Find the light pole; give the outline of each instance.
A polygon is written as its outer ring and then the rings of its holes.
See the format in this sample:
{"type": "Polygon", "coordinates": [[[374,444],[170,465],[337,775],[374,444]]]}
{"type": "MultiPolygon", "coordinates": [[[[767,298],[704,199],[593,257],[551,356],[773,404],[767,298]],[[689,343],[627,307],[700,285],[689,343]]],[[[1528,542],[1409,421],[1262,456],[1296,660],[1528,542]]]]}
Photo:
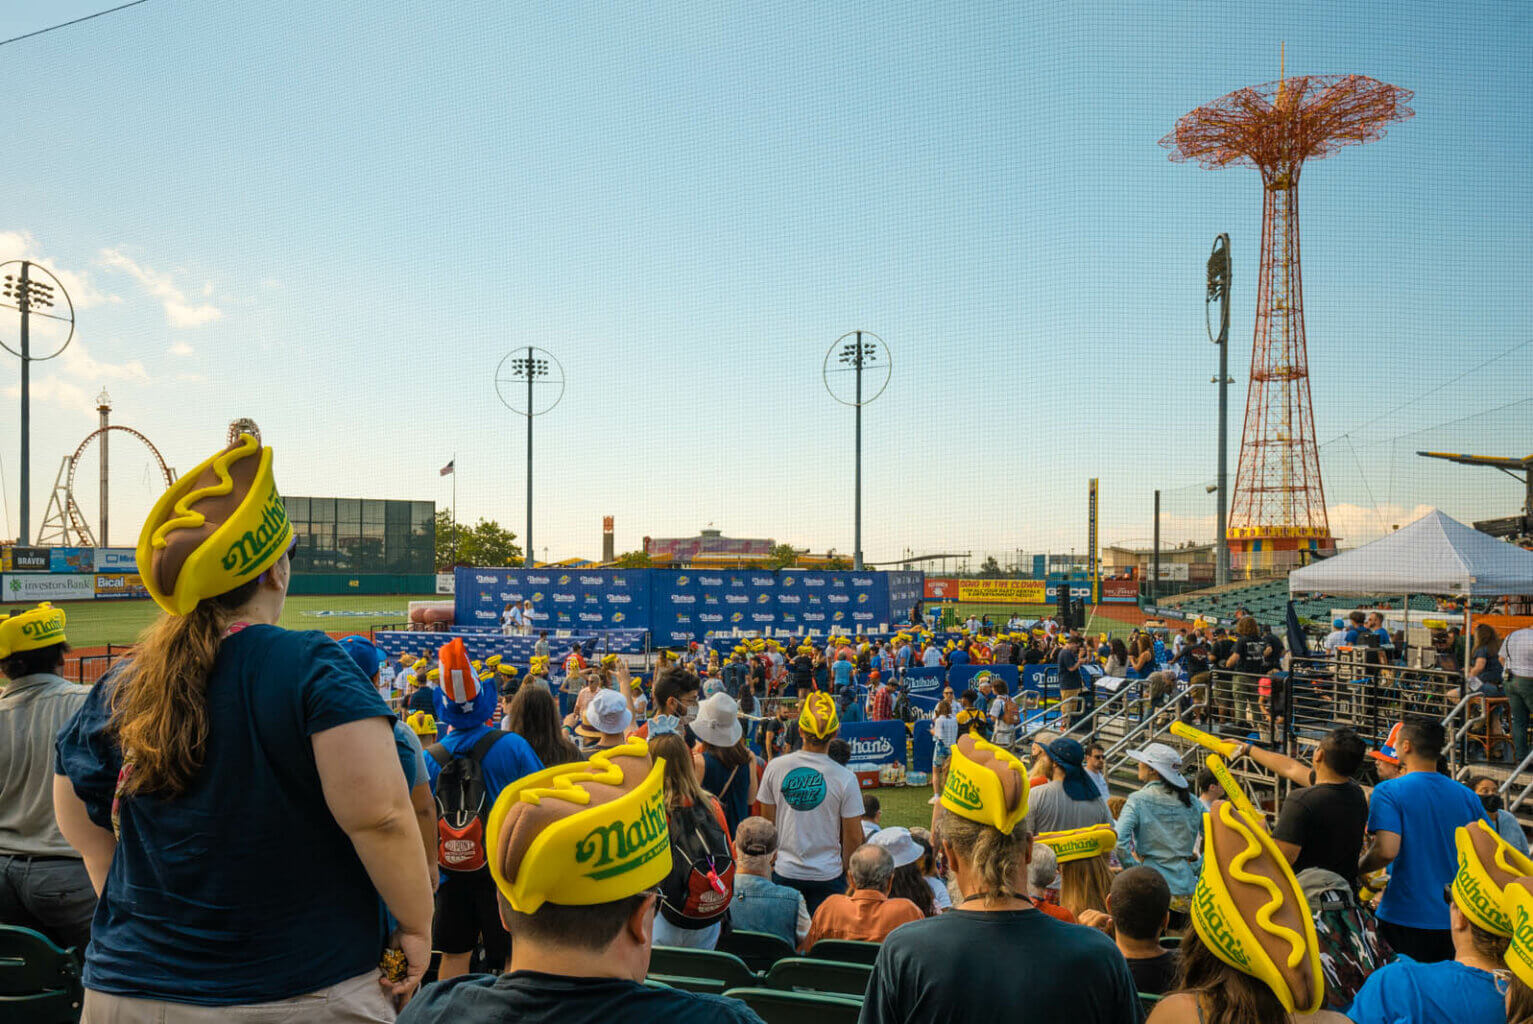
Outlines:
{"type": "Polygon", "coordinates": [[[1210,338],[1219,348],[1219,371],[1213,382],[1218,384],[1218,459],[1217,478],[1218,506],[1216,520],[1216,583],[1221,585],[1229,582],[1230,570],[1229,550],[1226,536],[1228,506],[1227,467],[1228,385],[1234,381],[1228,374],[1230,307],[1230,291],[1232,272],[1229,235],[1221,232],[1216,238],[1206,265],[1207,287],[1205,306],[1205,323],[1210,338]],[[1209,318],[1209,305],[1217,301],[1219,305],[1219,328],[1216,336],[1209,318]]]}
{"type": "Polygon", "coordinates": [[[0,291],[0,307],[19,311],[19,350],[0,340],[0,346],[21,359],[20,382],[20,523],[18,543],[24,546],[29,543],[30,493],[30,362],[52,359],[61,353],[72,341],[74,330],[74,312],[71,301],[61,282],[47,269],[29,259],[0,264],[0,269],[6,269],[0,291]],[[63,340],[50,355],[34,356],[31,349],[32,317],[44,317],[51,334],[63,334],[63,340]],[[62,300],[67,315],[49,312],[56,307],[56,298],[62,300]]]}
{"type": "Polygon", "coordinates": [[[863,570],[862,529],[862,408],[878,398],[886,388],[892,373],[892,358],[883,340],[871,332],[859,330],[842,335],[828,350],[822,368],[822,374],[827,390],[837,402],[855,407],[854,570],[863,570]],[[854,384],[850,398],[837,392],[831,375],[852,373],[854,384]],[[870,396],[865,397],[864,372],[869,370],[874,373],[877,386],[870,396]],[[882,381],[876,378],[882,370],[882,381]]]}
{"type": "Polygon", "coordinates": [[[564,392],[565,380],[561,365],[550,353],[540,348],[529,346],[513,350],[503,358],[496,371],[495,385],[499,398],[506,407],[526,417],[527,441],[526,523],[524,540],[525,566],[530,569],[536,564],[532,541],[533,503],[533,418],[548,412],[558,404],[564,392]],[[534,389],[539,386],[546,388],[540,395],[534,389]]]}

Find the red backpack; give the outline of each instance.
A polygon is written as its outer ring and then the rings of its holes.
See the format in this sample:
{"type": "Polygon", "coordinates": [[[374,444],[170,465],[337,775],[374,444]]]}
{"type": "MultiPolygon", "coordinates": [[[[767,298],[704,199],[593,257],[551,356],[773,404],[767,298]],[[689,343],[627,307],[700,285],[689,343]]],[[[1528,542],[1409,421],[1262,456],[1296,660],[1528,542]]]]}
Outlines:
{"type": "Polygon", "coordinates": [[[491,729],[468,750],[453,754],[440,742],[431,745],[426,751],[441,767],[436,781],[435,800],[438,816],[438,862],[441,869],[459,872],[472,872],[485,868],[487,861],[485,830],[490,806],[483,770],[483,759],[498,740],[507,734],[498,729],[491,729]]]}
{"type": "Polygon", "coordinates": [[[732,901],[735,866],[727,834],[715,811],[716,803],[710,796],[706,803],[675,808],[668,815],[672,860],[672,871],[661,883],[661,912],[667,921],[678,928],[693,930],[705,928],[723,918],[732,901]]]}

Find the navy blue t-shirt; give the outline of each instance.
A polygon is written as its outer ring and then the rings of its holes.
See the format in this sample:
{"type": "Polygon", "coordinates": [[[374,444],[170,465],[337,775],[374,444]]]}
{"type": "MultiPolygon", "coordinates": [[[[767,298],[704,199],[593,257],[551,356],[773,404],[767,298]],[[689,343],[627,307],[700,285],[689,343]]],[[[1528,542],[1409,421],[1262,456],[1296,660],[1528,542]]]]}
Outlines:
{"type": "MultiPolygon", "coordinates": [[[[541,770],[544,766],[524,738],[517,734],[508,732],[495,742],[482,760],[487,801],[492,805],[502,789],[526,775],[541,770]]],[[[478,725],[471,728],[455,728],[439,741],[453,756],[470,751],[474,744],[490,730],[488,726],[478,725]]],[[[428,753],[425,759],[430,784],[433,792],[442,766],[428,753]]]]}
{"type": "MultiPolygon", "coordinates": [[[[332,818],[322,791],[311,743],[312,735],[359,719],[394,718],[374,687],[345,652],[325,635],[255,624],[223,640],[205,688],[209,731],[206,761],[187,791],[174,799],[143,795],[124,798],[119,809],[120,836],[94,920],[83,973],[86,987],[118,995],[204,1005],[220,1005],[278,1000],[316,991],[376,969],[386,938],[382,904],[349,839],[332,818]]],[[[110,688],[129,662],[100,680],[56,741],[55,772],[68,776],[95,824],[110,830],[114,788],[123,757],[108,729],[110,688]]]]}

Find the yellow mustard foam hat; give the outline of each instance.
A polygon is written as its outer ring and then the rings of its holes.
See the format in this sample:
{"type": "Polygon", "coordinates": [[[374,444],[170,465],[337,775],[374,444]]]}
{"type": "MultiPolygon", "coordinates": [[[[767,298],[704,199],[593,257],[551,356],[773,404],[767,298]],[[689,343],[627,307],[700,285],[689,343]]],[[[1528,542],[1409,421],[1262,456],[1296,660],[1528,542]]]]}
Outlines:
{"type": "Polygon", "coordinates": [[[437,681],[440,677],[440,670],[437,668],[432,668],[427,671],[426,675],[427,681],[437,681]]]}
{"type": "Polygon", "coordinates": [[[39,649],[67,642],[65,631],[66,616],[63,609],[54,607],[47,601],[33,608],[9,617],[0,616],[0,657],[7,657],[22,652],[39,649]]]}
{"type": "Polygon", "coordinates": [[[669,875],[672,863],[663,788],[664,759],[651,759],[645,741],[638,738],[594,755],[589,761],[559,765],[531,774],[506,787],[498,796],[488,818],[489,870],[499,891],[517,912],[533,914],[546,903],[569,906],[593,905],[618,900],[650,889],[669,875]]]}
{"type": "Polygon", "coordinates": [[[839,728],[839,717],[834,699],[828,694],[822,691],[813,691],[804,700],[799,719],[800,730],[820,740],[830,736],[839,728]]]}
{"type": "Polygon", "coordinates": [[[609,667],[613,666],[617,663],[618,657],[616,654],[611,654],[609,653],[602,656],[600,663],[602,667],[609,667]]]}
{"type": "Polygon", "coordinates": [[[1055,853],[1057,862],[1065,863],[1104,855],[1111,852],[1117,845],[1117,835],[1112,825],[1098,824],[1076,829],[1039,833],[1035,837],[1037,841],[1050,847],[1055,853]]]}
{"type": "Polygon", "coordinates": [[[1204,863],[1193,897],[1191,911],[1195,931],[1211,952],[1226,964],[1267,984],[1288,1013],[1314,1013],[1322,1004],[1325,989],[1313,919],[1303,893],[1287,861],[1258,822],[1228,801],[1218,801],[1204,818],[1204,863]]]}
{"type": "Polygon", "coordinates": [[[507,676],[514,676],[518,674],[517,666],[501,663],[496,666],[496,670],[499,674],[507,676]]]}
{"type": "Polygon", "coordinates": [[[419,670],[427,668],[428,664],[427,660],[423,658],[419,658],[410,666],[415,670],[419,670]]]}
{"type": "Polygon", "coordinates": [[[433,715],[423,711],[417,711],[406,717],[406,723],[417,736],[437,734],[438,730],[437,724],[433,715]]]}
{"type": "Polygon", "coordinates": [[[1509,969],[1526,985],[1533,989],[1533,877],[1524,877],[1509,882],[1504,888],[1504,906],[1506,914],[1512,923],[1511,942],[1504,958],[1509,969]]]}
{"type": "Polygon", "coordinates": [[[254,580],[282,558],[293,540],[293,530],[272,474],[272,449],[260,445],[250,434],[241,434],[236,441],[176,481],[155,503],[141,530],[134,559],[144,585],[160,608],[173,615],[189,614],[201,600],[226,593],[254,580]]]}
{"type": "Polygon", "coordinates": [[[1533,876],[1533,862],[1500,837],[1485,820],[1455,829],[1455,844],[1458,866],[1452,885],[1452,897],[1455,904],[1472,922],[1485,930],[1504,937],[1513,935],[1513,922],[1504,904],[1504,887],[1519,877],[1533,876]]]}
{"type": "Polygon", "coordinates": [[[502,663],[503,659],[502,655],[498,654],[494,654],[485,659],[484,664],[491,667],[497,667],[502,663]]]}
{"type": "Polygon", "coordinates": [[[996,829],[1008,836],[1026,815],[1029,801],[1028,773],[1022,762],[1009,751],[972,734],[964,734],[953,747],[946,781],[940,801],[942,807],[959,816],[996,829]]]}

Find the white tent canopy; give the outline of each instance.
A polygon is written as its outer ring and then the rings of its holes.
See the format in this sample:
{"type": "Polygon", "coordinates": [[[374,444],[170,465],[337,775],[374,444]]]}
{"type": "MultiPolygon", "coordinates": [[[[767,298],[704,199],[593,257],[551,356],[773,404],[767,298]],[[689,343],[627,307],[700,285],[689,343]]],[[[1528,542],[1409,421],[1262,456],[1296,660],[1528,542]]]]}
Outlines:
{"type": "Polygon", "coordinates": [[[1405,594],[1487,596],[1533,594],[1533,553],[1491,537],[1461,523],[1435,509],[1428,515],[1370,544],[1296,570],[1289,575],[1289,593],[1305,592],[1335,594],[1405,594]]]}

